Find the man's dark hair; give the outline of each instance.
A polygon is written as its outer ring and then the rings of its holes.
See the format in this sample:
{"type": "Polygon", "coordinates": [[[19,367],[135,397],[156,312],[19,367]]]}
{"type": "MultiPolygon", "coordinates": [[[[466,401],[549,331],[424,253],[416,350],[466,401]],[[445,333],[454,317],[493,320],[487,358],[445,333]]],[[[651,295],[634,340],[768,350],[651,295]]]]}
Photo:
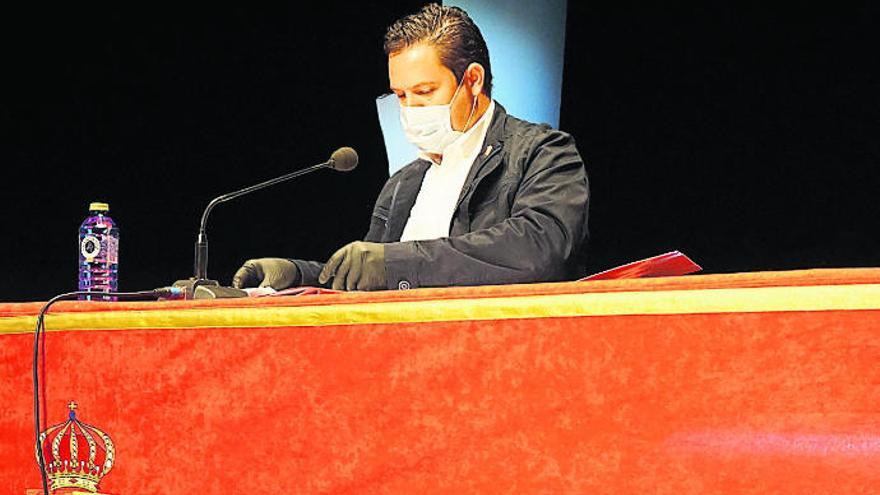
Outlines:
{"type": "Polygon", "coordinates": [[[469,64],[475,62],[481,64],[485,71],[484,83],[482,92],[491,97],[492,76],[488,49],[480,30],[464,10],[453,6],[442,6],[433,2],[423,7],[419,12],[404,17],[394,22],[387,30],[384,40],[384,50],[387,56],[419,43],[428,43],[437,49],[441,63],[452,71],[456,78],[456,82],[460,82],[469,64]]]}

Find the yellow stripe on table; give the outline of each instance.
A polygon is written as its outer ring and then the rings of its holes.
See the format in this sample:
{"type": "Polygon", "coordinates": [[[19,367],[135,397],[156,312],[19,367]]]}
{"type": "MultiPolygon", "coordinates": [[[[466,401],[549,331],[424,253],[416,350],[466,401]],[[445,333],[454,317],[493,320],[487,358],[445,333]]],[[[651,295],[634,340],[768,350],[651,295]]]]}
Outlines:
{"type": "MultiPolygon", "coordinates": [[[[375,324],[444,322],[450,321],[636,315],[854,310],[880,310],[880,284],[687,290],[544,295],[467,299],[456,299],[307,306],[215,308],[57,313],[51,313],[46,317],[47,331],[112,330],[146,328],[159,329],[278,327],[330,326],[375,324]]],[[[36,321],[35,316],[0,318],[0,334],[28,333],[32,331],[36,321]]]]}

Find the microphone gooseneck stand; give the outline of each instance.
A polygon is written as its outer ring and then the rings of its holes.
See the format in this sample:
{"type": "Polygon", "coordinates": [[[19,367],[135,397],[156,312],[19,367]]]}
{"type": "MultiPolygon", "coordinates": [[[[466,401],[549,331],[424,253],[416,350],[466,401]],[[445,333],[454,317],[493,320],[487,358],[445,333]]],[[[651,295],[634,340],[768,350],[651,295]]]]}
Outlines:
{"type": "Polygon", "coordinates": [[[175,281],[173,287],[183,289],[186,299],[192,299],[198,286],[220,286],[217,281],[209,279],[207,274],[208,254],[207,222],[210,214],[214,207],[220,204],[267,187],[325,168],[329,168],[339,171],[350,171],[357,165],[358,157],[356,153],[352,148],[345,147],[336,150],[328,161],[315,165],[226,194],[220,196],[210,201],[205,209],[201,218],[200,227],[194,250],[194,276],[188,279],[175,281]]]}

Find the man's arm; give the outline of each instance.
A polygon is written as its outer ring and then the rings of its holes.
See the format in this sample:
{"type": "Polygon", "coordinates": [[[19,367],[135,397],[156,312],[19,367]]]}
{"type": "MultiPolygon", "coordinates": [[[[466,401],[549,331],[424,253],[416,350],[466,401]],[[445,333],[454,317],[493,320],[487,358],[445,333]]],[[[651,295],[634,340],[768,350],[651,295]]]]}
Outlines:
{"type": "Polygon", "coordinates": [[[588,180],[583,162],[570,135],[557,131],[548,132],[532,147],[523,179],[515,195],[510,217],[491,227],[456,236],[424,241],[395,242],[385,245],[385,262],[388,288],[394,288],[515,283],[561,280],[570,276],[567,269],[573,257],[577,256],[586,238],[589,195],[588,180]]]}

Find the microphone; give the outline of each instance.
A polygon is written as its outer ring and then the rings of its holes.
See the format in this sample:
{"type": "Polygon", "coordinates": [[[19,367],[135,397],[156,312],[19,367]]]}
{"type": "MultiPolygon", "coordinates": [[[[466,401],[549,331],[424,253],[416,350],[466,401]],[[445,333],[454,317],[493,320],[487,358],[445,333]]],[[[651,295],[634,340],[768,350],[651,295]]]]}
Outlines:
{"type": "Polygon", "coordinates": [[[355,150],[350,147],[343,147],[334,151],[327,163],[328,167],[338,171],[345,172],[353,170],[358,165],[358,156],[355,150]]]}
{"type": "Polygon", "coordinates": [[[199,285],[219,286],[218,282],[207,278],[208,246],[208,241],[206,233],[208,217],[215,206],[239,197],[259,190],[315,171],[323,168],[327,168],[342,172],[352,171],[358,165],[358,155],[352,147],[342,147],[333,152],[329,159],[322,163],[315,165],[229,193],[225,194],[213,199],[206,207],[201,218],[199,233],[195,244],[194,269],[194,276],[187,280],[179,280],[172,285],[184,289],[186,299],[191,299],[199,285]]]}

